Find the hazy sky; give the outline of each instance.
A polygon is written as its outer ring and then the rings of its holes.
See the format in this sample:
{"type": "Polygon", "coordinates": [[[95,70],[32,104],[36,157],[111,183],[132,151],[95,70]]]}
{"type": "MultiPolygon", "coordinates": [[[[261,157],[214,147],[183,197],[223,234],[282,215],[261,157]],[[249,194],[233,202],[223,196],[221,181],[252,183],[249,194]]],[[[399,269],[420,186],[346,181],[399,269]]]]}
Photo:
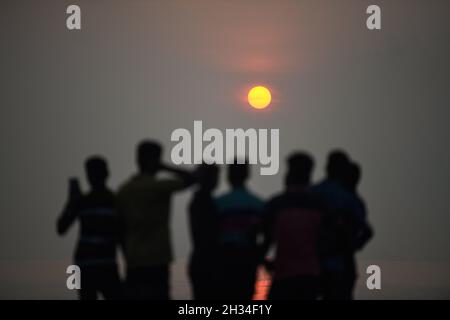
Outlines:
{"type": "MultiPolygon", "coordinates": [[[[317,162],[315,179],[322,178],[325,155],[333,147],[345,148],[363,166],[363,180],[360,190],[367,202],[376,237],[361,255],[365,259],[412,261],[450,261],[450,130],[448,125],[450,117],[450,42],[449,1],[317,1],[208,0],[186,1],[58,1],[3,1],[0,7],[0,85],[0,137],[3,150],[0,169],[0,260],[59,259],[71,256],[76,236],[76,228],[63,240],[55,235],[55,220],[65,200],[68,176],[78,175],[86,188],[81,164],[88,155],[101,154],[108,158],[112,174],[110,184],[114,189],[135,171],[134,147],[142,138],[157,138],[165,145],[165,159],[170,161],[170,133],[177,128],[193,129],[193,120],[202,120],[204,128],[280,128],[280,171],[277,176],[260,176],[255,168],[251,186],[265,199],[282,188],[285,155],[296,149],[308,150],[315,155],[317,162]],[[243,100],[247,89],[254,84],[264,84],[272,89],[274,101],[269,109],[262,112],[251,110],[243,100]],[[82,8],[82,31],[68,31],[65,25],[66,7],[76,2],[82,8]],[[365,25],[367,5],[379,3],[382,9],[382,31],[368,31],[365,25]]],[[[186,192],[174,198],[172,228],[177,257],[186,257],[189,251],[185,208],[191,194],[186,192]]]]}

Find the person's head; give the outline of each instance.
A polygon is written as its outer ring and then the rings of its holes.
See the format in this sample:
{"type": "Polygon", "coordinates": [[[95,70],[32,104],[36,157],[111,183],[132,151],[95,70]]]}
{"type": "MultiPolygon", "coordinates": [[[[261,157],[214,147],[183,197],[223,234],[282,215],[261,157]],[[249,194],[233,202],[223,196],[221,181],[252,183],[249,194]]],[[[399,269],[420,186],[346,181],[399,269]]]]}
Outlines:
{"type": "Polygon", "coordinates": [[[197,167],[197,172],[196,172],[200,189],[211,192],[212,191],[217,187],[219,174],[219,167],[215,164],[202,164],[197,167]]]}
{"type": "Polygon", "coordinates": [[[314,166],[314,162],[313,158],[309,154],[302,152],[297,152],[290,155],[287,160],[288,169],[287,174],[285,179],[286,186],[309,186],[311,179],[311,174],[314,166]]]}
{"type": "Polygon", "coordinates": [[[360,165],[354,162],[350,162],[348,166],[347,167],[346,173],[344,179],[344,185],[346,189],[352,192],[355,192],[358,184],[361,178],[361,170],[360,165]]]}
{"type": "Polygon", "coordinates": [[[241,161],[239,161],[244,163],[238,163],[238,159],[234,159],[234,163],[228,165],[228,178],[230,185],[234,188],[240,187],[244,185],[246,181],[249,177],[249,168],[247,160],[241,161]]]}
{"type": "Polygon", "coordinates": [[[139,169],[141,173],[151,174],[155,174],[159,169],[161,160],[162,148],[160,144],[156,142],[147,140],[140,143],[137,148],[137,162],[139,169]]]}
{"type": "Polygon", "coordinates": [[[341,181],[347,169],[347,167],[350,161],[349,158],[345,152],[340,150],[333,150],[328,156],[327,164],[326,168],[327,174],[327,178],[334,180],[341,181]]]}
{"type": "Polygon", "coordinates": [[[109,175],[109,172],[106,160],[99,156],[93,156],[88,158],[85,162],[85,168],[88,182],[92,189],[104,188],[106,184],[106,181],[109,175]]]}

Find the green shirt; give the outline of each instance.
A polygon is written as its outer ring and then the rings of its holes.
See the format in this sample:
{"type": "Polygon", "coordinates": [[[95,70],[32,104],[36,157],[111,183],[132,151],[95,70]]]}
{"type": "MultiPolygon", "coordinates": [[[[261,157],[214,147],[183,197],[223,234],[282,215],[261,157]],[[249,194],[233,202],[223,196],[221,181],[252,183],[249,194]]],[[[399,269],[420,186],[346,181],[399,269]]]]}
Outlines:
{"type": "Polygon", "coordinates": [[[141,174],[133,177],[121,187],[117,195],[118,207],[124,227],[124,253],[128,267],[140,267],[160,265],[172,262],[172,254],[169,225],[170,207],[170,198],[172,193],[183,188],[184,184],[182,180],[170,179],[158,179],[153,176],[141,174]]]}

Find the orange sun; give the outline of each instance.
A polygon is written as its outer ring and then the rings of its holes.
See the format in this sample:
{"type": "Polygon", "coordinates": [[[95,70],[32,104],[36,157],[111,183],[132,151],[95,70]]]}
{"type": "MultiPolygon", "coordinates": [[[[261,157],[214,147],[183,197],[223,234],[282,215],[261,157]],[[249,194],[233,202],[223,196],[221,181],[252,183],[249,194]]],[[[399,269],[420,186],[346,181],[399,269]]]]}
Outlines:
{"type": "Polygon", "coordinates": [[[267,88],[263,86],[256,86],[251,89],[248,94],[248,101],[251,106],[256,109],[263,109],[267,107],[270,103],[272,99],[270,91],[267,88]]]}

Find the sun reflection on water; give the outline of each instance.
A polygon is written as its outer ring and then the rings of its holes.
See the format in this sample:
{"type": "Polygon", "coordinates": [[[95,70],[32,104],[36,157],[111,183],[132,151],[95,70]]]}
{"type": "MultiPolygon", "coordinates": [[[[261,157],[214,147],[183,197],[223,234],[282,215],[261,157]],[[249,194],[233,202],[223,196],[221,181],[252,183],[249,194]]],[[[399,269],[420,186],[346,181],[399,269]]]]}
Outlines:
{"type": "Polygon", "coordinates": [[[268,295],[271,283],[271,277],[264,267],[260,267],[258,270],[257,280],[255,284],[255,292],[253,298],[253,300],[267,300],[268,295]]]}

